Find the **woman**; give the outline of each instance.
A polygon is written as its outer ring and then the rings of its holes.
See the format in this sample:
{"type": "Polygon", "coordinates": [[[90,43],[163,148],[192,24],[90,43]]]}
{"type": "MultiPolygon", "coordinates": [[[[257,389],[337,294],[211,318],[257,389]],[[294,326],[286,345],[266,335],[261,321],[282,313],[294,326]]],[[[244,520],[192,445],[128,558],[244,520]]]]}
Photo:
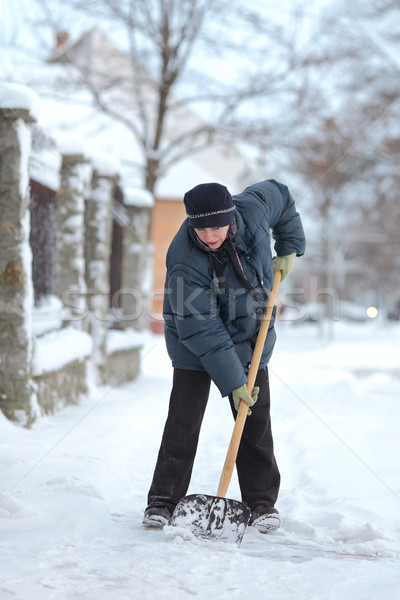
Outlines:
{"type": "Polygon", "coordinates": [[[266,302],[272,286],[273,270],[282,270],[282,281],[292,269],[295,256],[304,255],[305,239],[300,217],[296,211],[293,199],[287,187],[273,180],[267,180],[250,186],[233,198],[227,188],[217,183],[200,184],[186,193],[184,199],[187,217],[170,245],[167,256],[167,270],[164,300],[165,339],[174,370],[169,409],[143,521],[146,526],[162,526],[167,524],[178,501],[185,496],[189,485],[202,421],[212,380],[224,396],[228,396],[234,417],[242,399],[248,404],[250,418],[246,419],[236,463],[242,499],[253,512],[249,523],[264,532],[279,528],[280,522],[279,513],[275,507],[280,485],[280,475],[274,454],[270,417],[270,398],[267,366],[275,344],[274,311],[252,395],[246,389],[247,374],[266,302]],[[276,258],[272,259],[270,230],[275,241],[276,258]]]}

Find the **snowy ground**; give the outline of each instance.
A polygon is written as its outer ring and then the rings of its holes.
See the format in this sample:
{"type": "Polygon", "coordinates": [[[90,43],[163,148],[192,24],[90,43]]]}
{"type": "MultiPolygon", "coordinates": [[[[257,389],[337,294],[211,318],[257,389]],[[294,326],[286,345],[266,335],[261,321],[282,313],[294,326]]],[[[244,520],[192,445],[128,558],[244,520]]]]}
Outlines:
{"type": "MultiPolygon", "coordinates": [[[[351,326],[339,323],[333,344],[320,340],[315,327],[280,325],[277,346],[270,367],[276,452],[282,475],[282,488],[278,503],[284,526],[274,534],[264,535],[248,528],[241,546],[184,539],[163,532],[143,529],[141,521],[167,408],[171,373],[162,337],[147,335],[140,378],[119,389],[98,388],[81,404],[39,421],[31,430],[22,429],[0,416],[0,575],[0,600],[70,600],[187,599],[192,598],[230,600],[246,598],[284,600],[397,600],[400,596],[400,457],[399,446],[400,388],[399,327],[370,324],[351,326]]],[[[227,405],[214,387],[205,419],[190,492],[215,494],[233,424],[227,405]]],[[[227,496],[239,499],[237,482],[234,478],[227,496]]]]}

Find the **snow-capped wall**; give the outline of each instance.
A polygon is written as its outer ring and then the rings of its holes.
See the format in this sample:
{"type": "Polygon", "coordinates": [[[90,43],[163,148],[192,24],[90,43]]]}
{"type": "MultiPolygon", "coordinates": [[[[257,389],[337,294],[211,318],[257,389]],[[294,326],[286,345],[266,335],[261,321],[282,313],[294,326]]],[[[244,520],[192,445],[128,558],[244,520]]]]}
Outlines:
{"type": "Polygon", "coordinates": [[[31,132],[27,124],[31,122],[37,107],[37,97],[23,86],[0,84],[0,193],[2,197],[0,252],[0,407],[8,417],[28,423],[33,420],[37,412],[36,394],[30,376],[32,361],[32,321],[33,291],[31,271],[32,257],[29,241],[30,224],[29,203],[29,173],[28,166],[31,147],[31,132]]]}
{"type": "Polygon", "coordinates": [[[38,96],[35,91],[25,85],[14,83],[0,82],[0,109],[13,109],[14,111],[23,110],[27,111],[31,119],[36,121],[38,118],[40,110],[40,101],[38,96]]]}
{"type": "Polygon", "coordinates": [[[146,261],[151,210],[154,200],[151,194],[139,189],[126,191],[120,187],[121,166],[113,155],[92,150],[86,140],[69,133],[55,137],[33,123],[40,107],[36,93],[22,86],[0,84],[0,252],[0,408],[6,416],[29,426],[40,414],[53,412],[66,404],[78,402],[88,388],[88,374],[97,373],[101,383],[117,383],[135,378],[139,369],[141,344],[136,340],[135,329],[140,328],[146,294],[146,261]],[[120,331],[110,333],[110,292],[114,290],[118,297],[128,289],[133,304],[118,304],[116,314],[120,331]],[[113,242],[115,230],[119,235],[117,252],[113,242]],[[121,274],[110,283],[111,264],[113,273],[121,274]],[[95,369],[86,369],[90,361],[95,369]]]}
{"type": "Polygon", "coordinates": [[[147,235],[150,228],[151,216],[151,205],[147,204],[140,205],[127,203],[126,210],[128,221],[124,230],[123,247],[124,262],[126,266],[122,275],[122,287],[120,297],[121,308],[126,324],[129,323],[128,319],[135,323],[135,327],[140,330],[147,327],[149,319],[150,307],[149,271],[152,273],[153,261],[153,247],[148,240],[147,235]]]}
{"type": "Polygon", "coordinates": [[[63,318],[65,322],[70,322],[75,328],[84,329],[87,310],[87,288],[85,278],[85,200],[90,189],[92,168],[85,155],[78,153],[68,156],[64,155],[61,171],[61,186],[58,196],[58,283],[58,294],[63,303],[64,309],[63,318]]]}
{"type": "Polygon", "coordinates": [[[143,208],[145,207],[150,208],[154,206],[154,197],[152,193],[147,190],[141,188],[125,187],[125,197],[124,202],[126,206],[135,206],[139,208],[143,208]]]}
{"type": "Polygon", "coordinates": [[[108,328],[109,295],[110,289],[110,271],[109,258],[111,254],[112,228],[112,206],[116,176],[115,171],[111,169],[109,161],[98,161],[92,179],[90,192],[87,198],[86,215],[86,273],[88,320],[88,328],[95,341],[94,346],[93,360],[97,367],[101,379],[104,383],[104,372],[106,360],[106,336],[108,328]],[[105,175],[99,170],[104,167],[105,175]]]}

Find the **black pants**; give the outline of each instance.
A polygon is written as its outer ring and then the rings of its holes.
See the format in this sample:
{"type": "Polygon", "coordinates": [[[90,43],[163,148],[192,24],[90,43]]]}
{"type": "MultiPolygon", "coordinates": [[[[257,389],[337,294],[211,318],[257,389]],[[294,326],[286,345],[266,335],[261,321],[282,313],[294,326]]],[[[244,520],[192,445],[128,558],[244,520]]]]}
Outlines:
{"type": "MultiPolygon", "coordinates": [[[[168,413],[152,483],[148,495],[148,506],[166,506],[173,510],[179,500],[186,495],[189,485],[201,426],[209,395],[211,380],[207,373],[199,371],[175,369],[168,413]]],[[[252,508],[260,504],[274,506],[279,492],[280,476],[274,455],[270,416],[270,399],[268,373],[266,369],[258,372],[255,385],[260,387],[258,399],[252,410],[252,415],[247,418],[239,448],[236,464],[242,500],[252,508]]],[[[229,399],[234,418],[237,414],[230,395],[229,399]]]]}

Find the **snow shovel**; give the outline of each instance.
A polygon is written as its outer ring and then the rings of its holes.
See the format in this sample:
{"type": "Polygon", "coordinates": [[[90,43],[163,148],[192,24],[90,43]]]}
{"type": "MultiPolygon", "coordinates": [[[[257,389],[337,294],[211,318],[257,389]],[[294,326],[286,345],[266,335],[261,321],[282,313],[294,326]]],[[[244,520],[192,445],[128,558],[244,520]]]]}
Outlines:
{"type": "MultiPolygon", "coordinates": [[[[179,501],[171,517],[169,524],[171,526],[190,531],[195,537],[240,544],[251,515],[251,510],[247,505],[239,501],[225,498],[231,479],[248,411],[248,405],[242,400],[240,404],[227,454],[220,479],[216,496],[197,494],[188,495],[179,501]]],[[[259,331],[248,374],[247,388],[250,394],[253,389],[273,310],[276,295],[281,278],[281,271],[275,271],[273,287],[270,293],[259,331]]]]}

